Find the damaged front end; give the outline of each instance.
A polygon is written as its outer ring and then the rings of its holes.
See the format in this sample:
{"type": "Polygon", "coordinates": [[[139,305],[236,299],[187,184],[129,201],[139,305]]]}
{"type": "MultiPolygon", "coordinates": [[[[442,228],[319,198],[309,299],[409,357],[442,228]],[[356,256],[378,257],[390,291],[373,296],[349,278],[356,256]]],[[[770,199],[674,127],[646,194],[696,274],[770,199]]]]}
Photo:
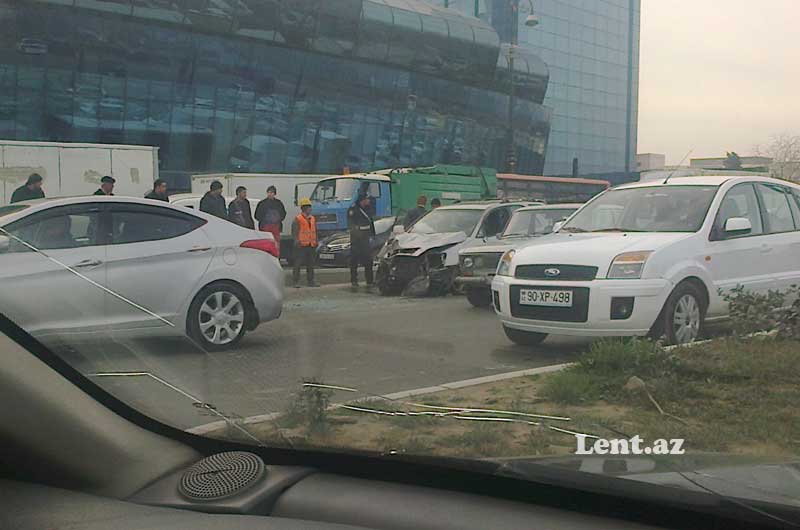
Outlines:
{"type": "MultiPolygon", "coordinates": [[[[420,242],[409,238],[405,242],[402,235],[387,242],[377,256],[378,264],[376,283],[381,294],[386,295],[423,296],[441,296],[451,291],[459,266],[448,266],[446,251],[460,242],[454,240],[458,237],[436,238],[436,242],[444,244],[432,247],[412,246],[420,242]]],[[[461,241],[466,237],[461,234],[461,241]]]]}

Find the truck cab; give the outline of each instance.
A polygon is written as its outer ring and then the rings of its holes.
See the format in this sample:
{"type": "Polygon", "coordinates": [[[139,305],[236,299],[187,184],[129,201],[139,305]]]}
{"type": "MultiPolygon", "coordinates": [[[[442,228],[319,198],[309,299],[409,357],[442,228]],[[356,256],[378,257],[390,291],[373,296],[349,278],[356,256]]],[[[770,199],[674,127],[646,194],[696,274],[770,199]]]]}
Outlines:
{"type": "MultiPolygon", "coordinates": [[[[336,176],[323,179],[318,182],[309,197],[312,203],[312,213],[316,217],[318,234],[323,237],[332,233],[348,230],[347,212],[361,192],[366,192],[373,200],[373,218],[389,217],[392,213],[391,194],[390,188],[391,182],[391,176],[375,173],[336,176]]],[[[296,202],[301,197],[295,197],[296,202]]]]}

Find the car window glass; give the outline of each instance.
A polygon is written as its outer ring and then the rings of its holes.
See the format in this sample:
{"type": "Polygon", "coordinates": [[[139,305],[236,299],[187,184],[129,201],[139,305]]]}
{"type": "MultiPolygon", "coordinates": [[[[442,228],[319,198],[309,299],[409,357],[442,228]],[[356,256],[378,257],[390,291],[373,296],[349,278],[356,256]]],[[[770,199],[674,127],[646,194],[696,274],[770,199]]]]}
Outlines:
{"type": "Polygon", "coordinates": [[[762,221],[755,193],[752,184],[747,183],[743,184],[738,184],[728,191],[720,206],[714,228],[714,239],[730,238],[743,236],[724,236],[724,227],[727,220],[733,218],[745,218],[749,219],[752,227],[749,235],[758,235],[763,233],[762,221]]]}
{"type": "Polygon", "coordinates": [[[501,231],[505,225],[503,218],[504,208],[498,208],[489,213],[483,223],[480,236],[481,235],[485,237],[490,237],[495,235],[501,231]]]}
{"type": "MultiPolygon", "coordinates": [[[[48,215],[32,222],[21,223],[16,227],[12,227],[7,230],[12,236],[29,244],[40,250],[66,249],[93,246],[98,244],[97,235],[99,223],[99,211],[88,211],[48,215]]],[[[22,252],[30,250],[26,245],[15,239],[9,243],[9,252],[22,252]]]]}
{"type": "Polygon", "coordinates": [[[169,215],[153,212],[132,210],[126,211],[112,211],[112,244],[124,244],[173,238],[186,234],[203,224],[202,220],[186,216],[169,215]]]}
{"type": "Polygon", "coordinates": [[[769,233],[777,233],[789,231],[793,231],[795,227],[789,204],[789,199],[781,187],[759,183],[757,186],[760,195],[763,202],[764,216],[768,225],[769,233]]]}

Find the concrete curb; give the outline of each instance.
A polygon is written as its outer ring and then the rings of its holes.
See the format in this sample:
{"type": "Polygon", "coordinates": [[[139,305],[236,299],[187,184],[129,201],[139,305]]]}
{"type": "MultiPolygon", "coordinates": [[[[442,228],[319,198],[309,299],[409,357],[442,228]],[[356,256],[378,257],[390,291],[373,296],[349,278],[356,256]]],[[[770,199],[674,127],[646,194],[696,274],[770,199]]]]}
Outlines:
{"type": "MultiPolygon", "coordinates": [[[[399,400],[417,396],[464,388],[521,377],[557,372],[574,365],[573,362],[502,373],[426,387],[414,389],[378,396],[368,396],[354,400],[348,403],[371,401],[382,399],[390,400],[399,400]]],[[[203,435],[226,426],[227,422],[221,420],[187,429],[186,431],[193,434],[203,435]]],[[[240,420],[244,425],[275,420],[283,414],[278,412],[264,414],[246,417],[240,420]]],[[[329,409],[333,410],[340,408],[342,404],[332,404],[329,409]]]]}

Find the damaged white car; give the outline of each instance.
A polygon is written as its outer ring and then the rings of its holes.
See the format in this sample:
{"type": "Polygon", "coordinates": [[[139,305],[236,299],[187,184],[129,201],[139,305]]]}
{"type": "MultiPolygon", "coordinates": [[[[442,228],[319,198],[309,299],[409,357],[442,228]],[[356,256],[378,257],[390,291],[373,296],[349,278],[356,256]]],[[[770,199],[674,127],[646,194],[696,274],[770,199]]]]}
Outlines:
{"type": "Polygon", "coordinates": [[[397,232],[387,242],[377,256],[378,264],[376,283],[381,294],[385,295],[402,294],[411,296],[442,295],[450,291],[459,270],[459,250],[467,246],[492,243],[505,227],[513,212],[521,207],[540,203],[525,201],[485,201],[487,202],[463,203],[440,207],[429,212],[417,221],[407,232],[402,232],[402,227],[394,227],[397,232]]]}

